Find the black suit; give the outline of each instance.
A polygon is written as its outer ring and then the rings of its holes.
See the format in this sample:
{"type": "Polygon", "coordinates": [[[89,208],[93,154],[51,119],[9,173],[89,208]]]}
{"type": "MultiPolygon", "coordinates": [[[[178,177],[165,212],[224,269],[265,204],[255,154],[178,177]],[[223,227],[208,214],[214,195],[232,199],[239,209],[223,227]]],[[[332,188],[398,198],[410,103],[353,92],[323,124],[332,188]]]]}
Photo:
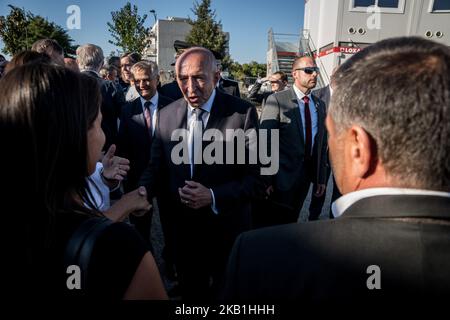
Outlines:
{"type": "Polygon", "coordinates": [[[268,97],[274,92],[270,91],[267,91],[259,93],[260,88],[262,87],[262,83],[258,82],[255,82],[252,87],[248,94],[248,99],[255,102],[260,104],[260,105],[264,106],[268,97]]]}
{"type": "MultiPolygon", "coordinates": [[[[152,146],[151,160],[149,166],[142,176],[140,184],[146,186],[151,198],[159,189],[170,197],[170,211],[174,218],[176,241],[176,265],[184,298],[195,298],[212,299],[209,290],[209,277],[214,278],[213,286],[217,286],[221,278],[231,246],[238,234],[250,228],[251,219],[250,210],[250,198],[254,190],[254,185],[259,171],[257,166],[230,164],[195,164],[194,175],[191,179],[190,164],[174,164],[171,160],[171,153],[178,141],[171,141],[172,132],[177,129],[186,128],[188,106],[184,98],[174,102],[160,111],[155,140],[152,146]],[[193,180],[213,190],[217,209],[219,213],[215,214],[209,206],[197,210],[191,209],[181,203],[178,188],[185,187],[185,180],[193,180]]],[[[205,130],[218,129],[225,136],[226,129],[241,129],[245,130],[258,127],[256,110],[252,105],[242,100],[216,90],[216,94],[205,130]]],[[[203,148],[209,144],[205,142],[203,148]]]]}
{"type": "Polygon", "coordinates": [[[236,302],[243,301],[293,301],[307,305],[312,302],[338,302],[353,305],[361,300],[375,305],[380,300],[397,304],[428,299],[442,298],[448,301],[450,294],[450,198],[436,196],[382,195],[359,200],[348,208],[339,218],[302,224],[292,224],[253,231],[242,234],[237,240],[230,258],[224,295],[224,299],[236,302]],[[381,290],[368,290],[367,281],[374,271],[367,272],[367,268],[373,264],[380,268],[381,290]]]}
{"type": "MultiPolygon", "coordinates": [[[[140,176],[147,166],[150,159],[150,155],[152,140],[146,125],[141,100],[142,99],[138,98],[133,101],[128,103],[124,108],[121,118],[117,148],[117,154],[130,160],[130,169],[124,182],[124,188],[125,192],[129,192],[137,188],[140,176]]],[[[150,240],[150,234],[152,215],[150,212],[141,217],[130,216],[130,219],[148,243],[150,240]]],[[[157,108],[158,111],[173,101],[169,98],[159,95],[157,108]]]]}
{"type": "MultiPolygon", "coordinates": [[[[128,103],[127,103],[122,112],[117,149],[117,154],[130,160],[130,169],[127,175],[127,179],[124,183],[124,188],[126,192],[132,191],[138,187],[138,182],[150,159],[151,141],[152,140],[147,129],[143,112],[143,108],[140,97],[128,103]]],[[[159,93],[158,104],[158,111],[172,102],[173,100],[160,94],[159,93]]]]}
{"type": "Polygon", "coordinates": [[[224,92],[231,95],[235,96],[239,98],[241,97],[240,94],[239,86],[238,82],[233,80],[227,79],[221,77],[219,80],[218,84],[218,88],[224,92]]]}
{"type": "MultiPolygon", "coordinates": [[[[313,195],[316,191],[316,187],[314,187],[312,192],[313,192],[309,209],[309,220],[317,220],[322,212],[323,204],[324,204],[327,192],[324,192],[323,196],[317,197],[313,195]]],[[[317,90],[313,91],[313,94],[324,102],[327,113],[329,107],[331,96],[330,87],[329,85],[324,87],[317,90]]],[[[332,176],[333,188],[332,194],[331,203],[341,196],[334,179],[334,176],[332,176]]],[[[325,181],[327,182],[329,177],[331,173],[331,167],[329,159],[328,152],[327,153],[327,164],[326,177],[325,181]]],[[[333,218],[330,205],[329,218],[333,218]]],[[[326,130],[324,134],[327,134],[326,130]]]]}
{"type": "Polygon", "coordinates": [[[179,99],[183,97],[183,95],[180,89],[176,80],[173,80],[172,82],[162,85],[158,90],[158,92],[165,96],[170,98],[174,101],[179,99]]]}
{"type": "Polygon", "coordinates": [[[264,177],[267,184],[274,186],[274,191],[270,198],[269,203],[263,205],[268,210],[261,209],[258,214],[262,219],[261,225],[272,225],[282,223],[296,222],[304,200],[307,195],[311,182],[315,184],[325,184],[326,147],[325,120],[325,108],[324,103],[313,95],[311,95],[317,114],[317,132],[315,136],[311,160],[306,161],[305,154],[305,146],[302,120],[295,92],[293,88],[269,95],[261,115],[261,128],[270,131],[274,129],[279,129],[279,171],[271,177],[264,177]]]}
{"type": "Polygon", "coordinates": [[[100,87],[102,98],[101,108],[102,116],[102,121],[101,125],[105,135],[106,141],[103,149],[107,151],[111,144],[117,143],[118,127],[118,120],[121,114],[123,106],[125,105],[125,98],[121,89],[114,82],[102,79],[95,72],[89,71],[84,71],[83,73],[87,74],[97,79],[100,87]]]}

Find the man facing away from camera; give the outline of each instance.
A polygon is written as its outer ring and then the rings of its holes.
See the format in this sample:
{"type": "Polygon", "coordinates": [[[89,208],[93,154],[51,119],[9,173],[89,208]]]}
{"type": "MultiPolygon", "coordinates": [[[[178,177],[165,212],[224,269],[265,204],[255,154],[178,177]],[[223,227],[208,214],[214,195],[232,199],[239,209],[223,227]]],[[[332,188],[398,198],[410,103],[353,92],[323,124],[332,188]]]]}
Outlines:
{"type": "Polygon", "coordinates": [[[345,303],[362,301],[373,303],[378,301],[391,302],[448,299],[450,293],[450,49],[444,45],[416,37],[403,37],[381,41],[357,53],[339,68],[335,76],[336,90],[333,95],[326,123],[328,132],[331,161],[337,184],[343,195],[333,205],[333,213],[336,219],[280,226],[242,234],[236,242],[230,259],[224,298],[235,301],[298,301],[303,303],[328,301],[345,303]]]}

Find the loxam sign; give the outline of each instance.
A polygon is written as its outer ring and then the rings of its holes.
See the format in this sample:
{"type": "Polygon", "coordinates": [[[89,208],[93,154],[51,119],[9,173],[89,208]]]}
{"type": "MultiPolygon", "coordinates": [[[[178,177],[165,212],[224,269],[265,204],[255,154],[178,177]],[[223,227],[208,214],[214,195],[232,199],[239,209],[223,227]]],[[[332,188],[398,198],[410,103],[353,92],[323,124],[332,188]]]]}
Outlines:
{"type": "MultiPolygon", "coordinates": [[[[322,57],[328,55],[332,53],[337,53],[354,54],[362,50],[362,48],[357,47],[337,46],[320,52],[318,56],[318,57],[322,57]]],[[[317,58],[317,54],[313,57],[317,58]]]]}

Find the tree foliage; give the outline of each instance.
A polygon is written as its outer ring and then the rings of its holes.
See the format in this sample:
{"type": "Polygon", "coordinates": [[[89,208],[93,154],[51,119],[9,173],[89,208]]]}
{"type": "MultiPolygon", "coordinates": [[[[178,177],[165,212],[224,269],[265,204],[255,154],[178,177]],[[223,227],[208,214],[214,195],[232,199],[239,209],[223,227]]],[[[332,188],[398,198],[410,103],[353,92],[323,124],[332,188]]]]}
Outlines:
{"type": "Polygon", "coordinates": [[[119,47],[125,52],[135,52],[142,53],[148,42],[148,38],[149,28],[144,27],[144,24],[147,18],[147,14],[145,14],[141,17],[138,13],[138,9],[136,5],[131,6],[131,5],[128,1],[125,6],[119,10],[111,12],[112,18],[112,23],[108,22],[109,31],[114,40],[109,40],[110,43],[119,47]]]}
{"type": "Polygon", "coordinates": [[[190,21],[192,28],[190,32],[186,37],[186,42],[195,45],[201,46],[220,53],[223,58],[221,63],[225,70],[228,66],[229,57],[226,53],[226,45],[227,41],[226,36],[222,29],[221,23],[216,21],[216,12],[210,8],[211,4],[211,0],[202,0],[201,3],[195,2],[192,11],[196,16],[195,20],[190,19],[190,21]]]}
{"type": "Polygon", "coordinates": [[[257,63],[256,61],[252,61],[249,63],[240,64],[237,62],[233,61],[230,66],[229,71],[230,69],[230,73],[235,79],[242,80],[247,77],[265,77],[266,75],[266,64],[257,63]]]}
{"type": "Polygon", "coordinates": [[[11,11],[7,16],[0,16],[0,36],[4,43],[4,47],[3,51],[8,54],[13,55],[23,50],[30,49],[33,43],[38,40],[44,38],[48,38],[56,40],[63,48],[66,53],[74,53],[76,48],[72,44],[73,41],[64,29],[58,25],[45,19],[41,16],[32,14],[30,11],[27,12],[23,9],[10,5],[11,11]]]}

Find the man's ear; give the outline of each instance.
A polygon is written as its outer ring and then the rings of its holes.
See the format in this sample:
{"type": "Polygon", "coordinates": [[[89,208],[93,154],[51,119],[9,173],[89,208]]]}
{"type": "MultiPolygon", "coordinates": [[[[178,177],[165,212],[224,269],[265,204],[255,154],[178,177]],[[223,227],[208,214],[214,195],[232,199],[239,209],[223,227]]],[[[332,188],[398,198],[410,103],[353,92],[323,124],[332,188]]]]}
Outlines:
{"type": "Polygon", "coordinates": [[[216,71],[214,74],[214,81],[215,79],[214,83],[217,84],[221,77],[220,75],[220,71],[216,71]]]}
{"type": "Polygon", "coordinates": [[[376,158],[377,158],[375,141],[373,139],[361,126],[354,125],[347,131],[346,140],[346,152],[350,166],[349,168],[353,177],[357,179],[364,179],[371,175],[375,170],[376,158]]]}

